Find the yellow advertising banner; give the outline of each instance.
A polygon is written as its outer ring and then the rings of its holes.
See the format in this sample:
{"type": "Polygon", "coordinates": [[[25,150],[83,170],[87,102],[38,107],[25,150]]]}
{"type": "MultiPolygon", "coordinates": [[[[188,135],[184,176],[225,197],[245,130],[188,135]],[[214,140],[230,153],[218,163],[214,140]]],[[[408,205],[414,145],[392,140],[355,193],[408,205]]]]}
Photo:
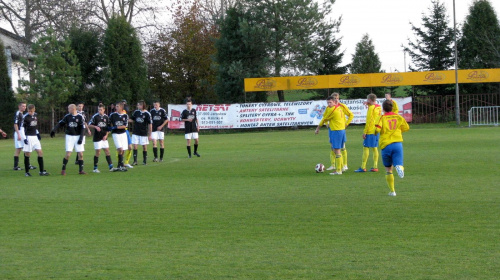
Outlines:
{"type": "MultiPolygon", "coordinates": [[[[383,73],[361,74],[330,75],[316,76],[281,77],[261,78],[249,78],[244,81],[245,87],[245,91],[249,92],[254,91],[297,90],[302,89],[346,88],[357,87],[385,87],[398,86],[421,85],[455,84],[455,70],[447,70],[444,71],[406,72],[400,73],[383,73]]],[[[493,69],[474,69],[458,70],[458,83],[485,83],[500,82],[500,68],[493,69]]]]}

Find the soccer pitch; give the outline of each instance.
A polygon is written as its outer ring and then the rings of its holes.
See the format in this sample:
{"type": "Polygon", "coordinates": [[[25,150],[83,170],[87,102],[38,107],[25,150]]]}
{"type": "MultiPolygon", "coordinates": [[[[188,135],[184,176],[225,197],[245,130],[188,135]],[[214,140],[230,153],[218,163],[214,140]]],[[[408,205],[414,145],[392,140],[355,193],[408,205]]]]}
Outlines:
{"type": "MultiPolygon", "coordinates": [[[[64,150],[64,139],[43,137],[42,142],[46,168],[52,175],[40,178],[36,169],[31,178],[24,177],[24,171],[12,171],[13,140],[0,140],[0,279],[497,279],[500,274],[500,129],[495,127],[475,128],[451,128],[438,125],[430,126],[410,124],[411,130],[404,134],[405,179],[395,178],[397,197],[389,197],[381,160],[378,173],[353,173],[361,164],[362,148],[362,127],[349,127],[347,131],[349,168],[341,177],[315,173],[314,167],[318,162],[329,166],[329,148],[326,128],[316,136],[313,129],[227,134],[201,134],[199,151],[202,157],[188,159],[183,135],[167,135],[164,163],[152,163],[152,146],[149,147],[149,164],[124,172],[107,173],[104,155],[100,159],[101,174],[92,174],[93,152],[91,139],[87,138],[85,157],[87,175],[78,175],[78,166],[73,165],[74,152],[68,165],[67,176],[59,176],[64,150]]],[[[37,165],[35,152],[31,157],[31,163],[37,165]]],[[[371,168],[371,154],[367,167],[371,168]]],[[[140,148],[138,159],[142,163],[140,148]]]]}

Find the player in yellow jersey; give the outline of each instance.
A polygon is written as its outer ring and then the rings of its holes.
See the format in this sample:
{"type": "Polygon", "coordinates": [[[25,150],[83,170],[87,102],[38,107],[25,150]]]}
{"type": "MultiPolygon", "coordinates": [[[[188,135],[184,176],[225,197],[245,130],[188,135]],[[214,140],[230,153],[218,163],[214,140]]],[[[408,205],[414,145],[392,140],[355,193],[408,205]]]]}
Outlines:
{"type": "Polygon", "coordinates": [[[392,94],[390,92],[386,92],[388,93],[385,93],[385,96],[386,100],[390,100],[392,102],[393,106],[392,112],[398,114],[399,114],[399,108],[397,103],[392,98],[392,94]]]}
{"type": "Polygon", "coordinates": [[[392,196],[396,196],[394,185],[394,177],[392,171],[394,165],[400,179],[404,177],[403,157],[403,148],[402,141],[403,143],[402,133],[409,130],[409,125],[403,117],[393,112],[393,104],[390,100],[386,100],[382,105],[385,114],[378,119],[376,126],[376,131],[380,133],[380,139],[379,141],[382,152],[382,158],[386,171],[386,175],[385,175],[387,183],[391,191],[388,195],[392,196]]]}
{"type": "Polygon", "coordinates": [[[327,107],[319,124],[314,133],[318,134],[321,127],[327,122],[329,126],[329,137],[332,151],[335,153],[335,161],[336,171],[329,175],[341,175],[342,173],[343,161],[341,151],[346,141],[345,129],[350,123],[353,120],[354,116],[347,106],[339,102],[339,93],[333,93],[327,100],[328,107],[327,107]],[[346,121],[346,115],[348,118],[346,121]]]}
{"type": "Polygon", "coordinates": [[[379,153],[378,149],[379,135],[375,130],[375,122],[381,114],[381,106],[376,103],[377,98],[375,94],[372,93],[367,96],[367,101],[368,109],[366,118],[365,127],[363,133],[363,150],[362,163],[360,168],[354,171],[360,173],[367,171],[366,167],[368,159],[370,153],[370,149],[372,150],[373,158],[373,166],[370,170],[370,172],[378,172],[378,165],[379,153]]]}

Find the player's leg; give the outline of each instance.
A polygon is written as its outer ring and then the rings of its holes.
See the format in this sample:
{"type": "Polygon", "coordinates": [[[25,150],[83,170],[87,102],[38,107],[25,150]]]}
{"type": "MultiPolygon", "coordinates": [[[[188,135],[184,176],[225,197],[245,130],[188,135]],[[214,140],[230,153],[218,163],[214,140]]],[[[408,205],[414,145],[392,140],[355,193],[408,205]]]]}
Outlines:
{"type": "Polygon", "coordinates": [[[96,173],[100,173],[100,172],[98,168],[99,156],[100,156],[101,148],[99,144],[99,143],[103,141],[98,141],[100,142],[94,142],[94,148],[95,152],[94,159],[94,165],[93,172],[96,173]]]}
{"type": "Polygon", "coordinates": [[[25,148],[24,151],[24,164],[26,173],[25,174],[26,177],[30,177],[31,175],[29,171],[30,161],[30,152],[27,151],[29,150],[25,148]]]}
{"type": "Polygon", "coordinates": [[[103,149],[106,157],[106,162],[107,160],[109,170],[113,172],[115,169],[114,170],[113,165],[111,157],[109,148],[109,144],[108,140],[103,140],[102,143],[102,151],[103,149]]]}
{"type": "Polygon", "coordinates": [[[343,172],[348,170],[347,157],[347,149],[345,147],[345,142],[344,145],[342,149],[341,148],[341,152],[343,160],[343,166],[342,170],[343,172]]]}
{"type": "Polygon", "coordinates": [[[188,157],[191,158],[191,143],[192,133],[187,133],[186,135],[185,133],[185,138],[187,142],[187,145],[188,157]]]}
{"type": "Polygon", "coordinates": [[[78,144],[77,142],[75,149],[75,150],[77,153],[78,157],[79,173],[80,175],[84,175],[87,174],[84,170],[84,160],[83,156],[84,148],[84,144],[78,144]]]}
{"type": "Polygon", "coordinates": [[[147,163],[147,149],[149,144],[149,140],[147,136],[142,136],[140,140],[143,150],[143,165],[146,165],[147,163]]]}
{"type": "Polygon", "coordinates": [[[326,169],[328,170],[334,170],[336,169],[335,160],[335,154],[334,150],[330,150],[330,160],[331,164],[329,168],[326,169]]]}
{"type": "Polygon", "coordinates": [[[345,134],[345,130],[333,130],[335,131],[330,131],[330,138],[331,146],[335,153],[335,161],[336,171],[332,173],[329,174],[331,175],[341,175],[342,173],[343,161],[341,151],[341,149],[344,145],[346,139],[345,134]]]}
{"type": "Polygon", "coordinates": [[[129,164],[130,159],[132,156],[132,143],[130,133],[128,130],[126,130],[127,144],[128,142],[127,149],[123,149],[124,151],[124,166],[129,168],[133,168],[132,165],[129,164]]]}
{"type": "Polygon", "coordinates": [[[198,150],[199,138],[198,133],[193,133],[194,139],[195,140],[194,147],[194,155],[196,155],[198,157],[202,156],[196,151],[198,150]]]}
{"type": "Polygon", "coordinates": [[[66,175],[66,170],[67,164],[74,148],[76,145],[75,140],[76,140],[74,136],[68,135],[66,135],[65,138],[65,152],[66,150],[65,156],[63,159],[63,163],[61,171],[61,175],[66,175]]]}
{"type": "Polygon", "coordinates": [[[40,169],[39,175],[42,176],[46,176],[51,175],[44,169],[44,165],[43,152],[40,145],[40,149],[36,149],[37,155],[38,153],[38,157],[39,171],[40,169]]]}
{"type": "Polygon", "coordinates": [[[387,145],[382,151],[382,158],[383,162],[386,172],[385,178],[390,191],[389,195],[392,196],[396,196],[395,188],[394,183],[394,177],[392,172],[393,160],[392,154],[392,149],[391,145],[387,145]]]}
{"type": "Polygon", "coordinates": [[[163,162],[164,152],[164,140],[163,138],[159,140],[160,144],[160,160],[158,161],[163,162]]]}
{"type": "Polygon", "coordinates": [[[139,137],[137,135],[133,135],[133,145],[132,143],[133,149],[133,161],[132,165],[137,165],[137,156],[138,140],[136,144],[136,142],[134,142],[134,140],[139,137]]]}
{"type": "Polygon", "coordinates": [[[373,172],[378,172],[378,168],[379,152],[377,147],[372,147],[374,148],[369,148],[372,150],[373,158],[373,166],[370,171],[373,172]]]}
{"type": "Polygon", "coordinates": [[[157,146],[158,140],[158,132],[156,131],[154,132],[152,132],[151,137],[152,137],[153,147],[153,153],[154,157],[153,162],[157,162],[158,160],[158,150],[157,146]]]}
{"type": "MultiPolygon", "coordinates": [[[[16,145],[14,157],[14,165],[13,170],[18,171],[23,169],[19,167],[19,156],[23,148],[22,147],[18,148],[18,142],[20,141],[15,140],[15,145],[16,145]]],[[[24,143],[23,144],[24,146],[24,143]]]]}
{"type": "Polygon", "coordinates": [[[396,142],[398,143],[394,143],[390,144],[394,147],[393,156],[393,165],[395,168],[400,178],[404,178],[404,174],[403,157],[403,146],[401,142],[396,142]]]}

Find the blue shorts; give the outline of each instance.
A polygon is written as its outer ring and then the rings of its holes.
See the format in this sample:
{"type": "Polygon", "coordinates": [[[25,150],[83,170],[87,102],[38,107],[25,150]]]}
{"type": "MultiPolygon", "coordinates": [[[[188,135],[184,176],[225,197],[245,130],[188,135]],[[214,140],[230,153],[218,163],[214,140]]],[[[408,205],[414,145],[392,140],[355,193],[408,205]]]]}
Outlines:
{"type": "Polygon", "coordinates": [[[130,135],[129,130],[126,130],[127,139],[128,141],[128,145],[131,145],[132,144],[132,140],[130,135]]]}
{"type": "Polygon", "coordinates": [[[343,148],[346,141],[346,135],[345,130],[335,130],[333,131],[329,130],[329,135],[331,147],[333,149],[339,149],[343,148]]]}
{"type": "Polygon", "coordinates": [[[363,144],[364,147],[373,148],[378,147],[379,139],[379,134],[367,134],[366,137],[366,139],[364,139],[363,144]]]}
{"type": "Polygon", "coordinates": [[[383,163],[385,167],[389,167],[399,165],[403,165],[403,147],[402,142],[396,142],[390,144],[383,149],[382,150],[382,157],[383,163]]]}

